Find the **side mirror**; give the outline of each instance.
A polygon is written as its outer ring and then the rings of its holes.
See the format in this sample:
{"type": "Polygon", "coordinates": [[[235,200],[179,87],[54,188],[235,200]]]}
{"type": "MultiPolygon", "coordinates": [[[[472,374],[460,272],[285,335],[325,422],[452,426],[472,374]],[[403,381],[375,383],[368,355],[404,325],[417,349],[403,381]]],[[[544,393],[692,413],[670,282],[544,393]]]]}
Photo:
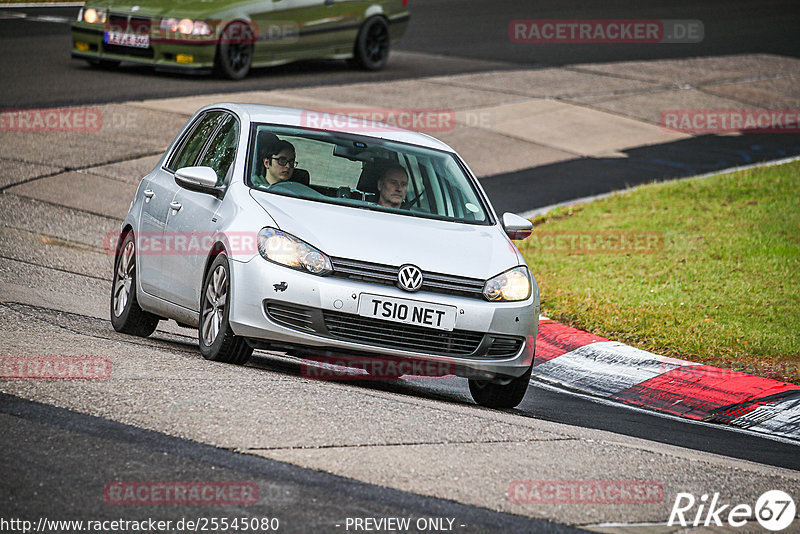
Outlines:
{"type": "Polygon", "coordinates": [[[219,199],[223,198],[226,188],[225,186],[217,186],[217,175],[213,168],[205,166],[195,166],[191,167],[184,167],[175,172],[175,178],[179,185],[187,189],[213,195],[219,199]]]}
{"type": "Polygon", "coordinates": [[[505,231],[511,240],[523,240],[531,235],[533,226],[530,221],[513,213],[508,212],[503,214],[502,219],[502,224],[505,231]]]}
{"type": "Polygon", "coordinates": [[[184,185],[198,187],[204,189],[215,189],[217,184],[217,177],[216,173],[211,167],[204,166],[183,167],[175,172],[175,178],[184,185]]]}

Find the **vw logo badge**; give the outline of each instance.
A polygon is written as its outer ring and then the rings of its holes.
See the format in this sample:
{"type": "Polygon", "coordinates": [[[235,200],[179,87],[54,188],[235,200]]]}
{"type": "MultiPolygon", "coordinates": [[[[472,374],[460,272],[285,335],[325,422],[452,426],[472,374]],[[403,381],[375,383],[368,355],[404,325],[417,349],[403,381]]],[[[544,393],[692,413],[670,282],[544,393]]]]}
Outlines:
{"type": "Polygon", "coordinates": [[[398,272],[398,284],[401,289],[411,292],[414,292],[420,289],[423,281],[423,276],[421,270],[417,267],[413,265],[403,265],[398,272]]]}

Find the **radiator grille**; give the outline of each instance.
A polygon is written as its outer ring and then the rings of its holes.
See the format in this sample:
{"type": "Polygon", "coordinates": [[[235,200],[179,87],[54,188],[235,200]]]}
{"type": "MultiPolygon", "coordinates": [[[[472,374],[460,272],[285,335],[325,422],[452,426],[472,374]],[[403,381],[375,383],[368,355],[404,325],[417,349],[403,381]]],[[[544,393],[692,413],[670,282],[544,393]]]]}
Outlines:
{"type": "MultiPolygon", "coordinates": [[[[397,281],[397,277],[400,267],[340,258],[331,258],[333,269],[333,275],[350,279],[385,285],[394,285],[397,281]]],[[[438,293],[452,294],[483,299],[482,291],[485,283],[483,280],[423,271],[423,280],[421,291],[427,291],[438,293]]]]}

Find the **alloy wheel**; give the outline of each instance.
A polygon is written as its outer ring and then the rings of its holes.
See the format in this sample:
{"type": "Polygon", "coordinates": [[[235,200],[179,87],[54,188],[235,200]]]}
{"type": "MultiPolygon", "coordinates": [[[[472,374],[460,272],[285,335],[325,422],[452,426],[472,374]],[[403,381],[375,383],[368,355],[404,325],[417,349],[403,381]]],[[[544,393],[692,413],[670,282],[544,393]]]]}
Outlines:
{"type": "Polygon", "coordinates": [[[124,311],[129,299],[132,285],[134,278],[135,262],[134,257],[135,247],[133,241],[129,241],[120,255],[117,268],[113,297],[114,301],[113,309],[116,316],[120,316],[124,311]]]}
{"type": "Polygon", "coordinates": [[[228,284],[228,278],[226,269],[222,265],[218,265],[212,274],[205,290],[205,294],[204,307],[202,313],[202,334],[205,344],[209,346],[213,344],[221,328],[223,320],[227,298],[228,284]]]}

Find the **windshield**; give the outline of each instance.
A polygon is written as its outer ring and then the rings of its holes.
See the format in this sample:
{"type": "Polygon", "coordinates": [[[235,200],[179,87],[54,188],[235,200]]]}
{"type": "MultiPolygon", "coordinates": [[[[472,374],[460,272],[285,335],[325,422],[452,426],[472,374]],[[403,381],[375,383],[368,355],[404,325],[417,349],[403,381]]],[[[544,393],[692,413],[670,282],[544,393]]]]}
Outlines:
{"type": "Polygon", "coordinates": [[[246,182],[250,187],[276,194],[302,198],[313,201],[341,204],[356,208],[391,212],[399,215],[432,218],[476,224],[491,224],[485,203],[454,154],[413,145],[362,136],[266,124],[254,124],[250,137],[249,164],[246,182]]]}

